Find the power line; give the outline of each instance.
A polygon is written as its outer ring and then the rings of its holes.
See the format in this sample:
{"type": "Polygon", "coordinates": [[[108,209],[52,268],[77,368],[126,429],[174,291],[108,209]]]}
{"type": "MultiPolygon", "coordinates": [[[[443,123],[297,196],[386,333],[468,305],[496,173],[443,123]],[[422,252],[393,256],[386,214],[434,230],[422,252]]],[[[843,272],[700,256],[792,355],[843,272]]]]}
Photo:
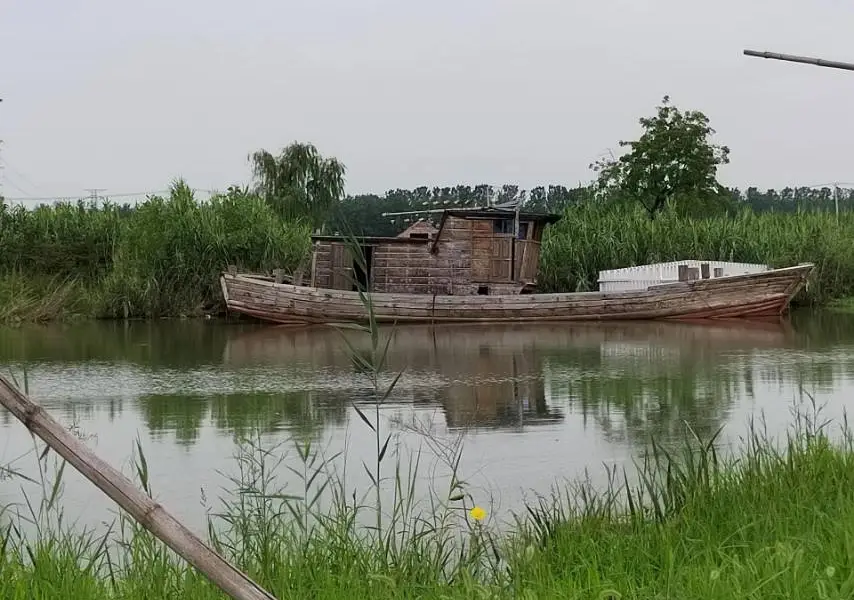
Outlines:
{"type": "MultiPolygon", "coordinates": [[[[71,198],[76,198],[81,199],[91,197],[92,190],[105,191],[106,188],[88,188],[83,191],[89,192],[89,196],[77,193],[65,194],[58,194],[47,196],[40,196],[10,197],[6,200],[47,201],[71,198]]],[[[171,190],[157,190],[155,191],[129,192],[102,194],[98,194],[98,199],[107,199],[123,197],[133,197],[159,195],[168,194],[171,190]]],[[[209,190],[193,190],[198,192],[213,193],[209,190]]]]}

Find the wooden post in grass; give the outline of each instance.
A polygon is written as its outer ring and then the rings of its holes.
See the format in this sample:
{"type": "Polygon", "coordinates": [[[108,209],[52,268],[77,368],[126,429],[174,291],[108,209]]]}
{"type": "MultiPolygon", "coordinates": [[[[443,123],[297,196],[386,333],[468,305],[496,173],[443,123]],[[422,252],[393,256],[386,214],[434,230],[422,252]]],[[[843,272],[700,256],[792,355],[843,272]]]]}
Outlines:
{"type": "Polygon", "coordinates": [[[0,404],[6,408],[31,431],[133,517],[140,524],[205,575],[224,592],[235,600],[276,600],[274,597],[215,552],[165,510],[162,506],[141,491],[124,475],[101,459],[43,409],[15,387],[0,374],[0,404]]]}

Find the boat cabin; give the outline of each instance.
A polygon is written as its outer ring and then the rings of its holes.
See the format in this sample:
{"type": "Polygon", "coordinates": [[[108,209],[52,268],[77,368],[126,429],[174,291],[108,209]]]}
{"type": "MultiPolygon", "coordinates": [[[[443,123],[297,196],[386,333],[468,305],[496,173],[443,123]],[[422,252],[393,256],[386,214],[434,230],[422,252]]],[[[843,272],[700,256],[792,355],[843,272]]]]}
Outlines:
{"type": "Polygon", "coordinates": [[[410,293],[432,295],[485,295],[530,293],[535,287],[539,263],[541,240],[546,226],[559,220],[559,215],[527,213],[493,207],[473,209],[451,209],[444,211],[438,229],[425,221],[416,223],[396,237],[357,237],[367,270],[362,269],[350,252],[350,243],[342,236],[312,235],[313,248],[311,283],[313,287],[344,290],[357,290],[357,282],[373,293],[410,293]]]}

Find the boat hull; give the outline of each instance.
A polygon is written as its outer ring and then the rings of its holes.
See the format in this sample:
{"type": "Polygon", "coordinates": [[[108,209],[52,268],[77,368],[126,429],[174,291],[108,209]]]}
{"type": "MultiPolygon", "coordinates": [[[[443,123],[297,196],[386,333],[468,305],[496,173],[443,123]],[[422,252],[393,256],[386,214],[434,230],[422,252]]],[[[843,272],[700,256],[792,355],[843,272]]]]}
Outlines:
{"type": "MultiPolygon", "coordinates": [[[[643,290],[611,292],[588,292],[510,295],[436,295],[372,293],[370,299],[375,319],[379,322],[414,323],[592,321],[625,320],[685,320],[778,318],[787,312],[791,299],[804,285],[814,265],[806,264],[762,272],[656,285],[643,290]]],[[[220,281],[228,310],[274,323],[302,325],[323,323],[364,322],[369,314],[358,292],[317,288],[274,282],[267,278],[238,274],[223,274],[220,281]]]]}

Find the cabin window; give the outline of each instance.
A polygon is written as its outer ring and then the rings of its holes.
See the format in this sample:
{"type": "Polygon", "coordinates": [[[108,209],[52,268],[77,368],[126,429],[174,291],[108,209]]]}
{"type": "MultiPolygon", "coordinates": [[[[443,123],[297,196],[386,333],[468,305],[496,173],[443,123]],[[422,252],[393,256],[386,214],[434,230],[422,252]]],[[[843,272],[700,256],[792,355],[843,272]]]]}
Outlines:
{"type": "Polygon", "coordinates": [[[480,295],[489,295],[489,287],[485,285],[479,285],[477,289],[477,294],[480,295]]]}
{"type": "Polygon", "coordinates": [[[497,220],[493,221],[493,232],[496,234],[512,234],[514,230],[513,221],[512,219],[504,219],[502,220],[497,220]]]}
{"type": "MultiPolygon", "coordinates": [[[[503,220],[499,220],[493,221],[493,232],[496,234],[508,234],[512,235],[514,232],[514,219],[505,219],[503,220]]],[[[528,222],[520,222],[519,225],[518,239],[527,239],[530,223],[528,222]]]]}
{"type": "Polygon", "coordinates": [[[429,239],[429,234],[427,233],[411,233],[410,232],[409,237],[415,239],[429,239]]]}

